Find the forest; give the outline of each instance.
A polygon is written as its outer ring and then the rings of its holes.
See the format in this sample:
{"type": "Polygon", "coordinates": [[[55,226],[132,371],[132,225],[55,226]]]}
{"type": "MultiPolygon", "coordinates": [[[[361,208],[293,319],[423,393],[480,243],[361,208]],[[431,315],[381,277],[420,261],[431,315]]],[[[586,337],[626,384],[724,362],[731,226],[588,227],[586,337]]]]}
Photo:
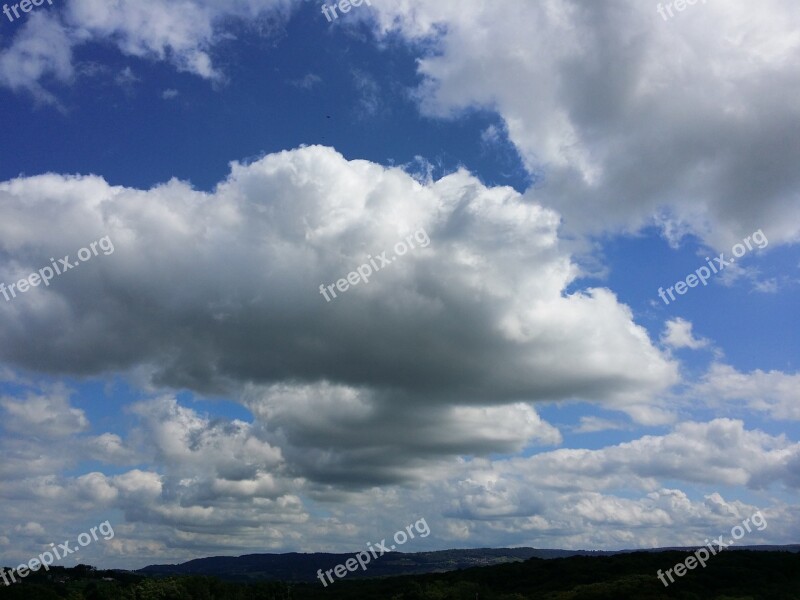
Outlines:
{"type": "Polygon", "coordinates": [[[225,581],[207,576],[186,576],[155,578],[124,571],[103,571],[84,564],[71,568],[58,567],[33,574],[21,584],[0,588],[0,600],[355,600],[611,600],[630,599],[653,600],[667,599],[696,600],[800,600],[800,553],[742,551],[724,552],[709,562],[705,569],[697,569],[665,588],[655,573],[685,559],[685,552],[637,552],[607,556],[577,556],[547,560],[536,558],[514,563],[431,574],[338,582],[325,588],[319,584],[266,581],[242,583],[225,581]]]}

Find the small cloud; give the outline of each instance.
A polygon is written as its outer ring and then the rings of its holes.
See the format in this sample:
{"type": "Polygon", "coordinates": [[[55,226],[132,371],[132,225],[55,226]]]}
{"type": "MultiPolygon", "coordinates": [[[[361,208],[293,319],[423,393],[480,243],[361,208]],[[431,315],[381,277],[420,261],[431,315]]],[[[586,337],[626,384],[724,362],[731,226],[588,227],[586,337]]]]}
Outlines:
{"type": "Polygon", "coordinates": [[[178,90],[172,89],[167,89],[162,93],[162,97],[163,99],[168,100],[176,98],[179,94],[178,90]]]}
{"type": "Polygon", "coordinates": [[[17,375],[9,368],[5,366],[0,366],[0,383],[13,383],[18,381],[17,375]]]}
{"type": "Polygon", "coordinates": [[[618,422],[591,416],[583,416],[580,420],[580,424],[572,429],[576,433],[590,433],[613,430],[621,430],[629,428],[625,424],[618,422]]]}
{"type": "Polygon", "coordinates": [[[495,144],[499,141],[501,136],[501,132],[496,125],[489,125],[481,134],[481,139],[484,143],[491,144],[495,144]]]}
{"type": "Polygon", "coordinates": [[[36,522],[29,522],[24,525],[17,525],[14,529],[15,532],[22,535],[33,536],[41,535],[45,534],[45,530],[42,525],[36,522]]]}
{"type": "Polygon", "coordinates": [[[289,81],[289,84],[296,87],[308,90],[311,89],[322,82],[322,78],[312,73],[310,73],[302,77],[304,78],[289,81]]]}
{"type": "Polygon", "coordinates": [[[84,447],[89,456],[95,460],[110,464],[134,464],[136,460],[135,452],[127,447],[120,436],[110,433],[104,433],[102,435],[85,440],[84,447]]]}
{"type": "Polygon", "coordinates": [[[49,393],[38,395],[32,392],[28,393],[25,398],[0,397],[0,408],[4,415],[2,421],[3,427],[10,432],[25,432],[25,434],[50,438],[61,438],[85,431],[89,428],[89,422],[83,410],[72,407],[69,401],[69,392],[61,387],[57,387],[49,393]]]}
{"type": "MultiPolygon", "coordinates": [[[[403,165],[402,166],[403,170],[421,184],[426,185],[431,185],[434,180],[434,172],[437,167],[426,158],[417,154],[413,160],[403,165]]],[[[443,165],[439,164],[440,168],[443,165]]]]}
{"type": "Polygon", "coordinates": [[[362,114],[373,116],[379,112],[380,104],[380,87],[377,81],[369,74],[358,69],[354,69],[352,73],[355,87],[359,95],[359,104],[362,114]]]}
{"type": "Polygon", "coordinates": [[[107,75],[110,70],[107,66],[101,64],[93,61],[87,61],[79,64],[76,68],[77,71],[80,76],[89,77],[97,77],[107,75]]]}
{"type": "Polygon", "coordinates": [[[773,294],[779,292],[782,287],[785,287],[791,283],[786,277],[765,277],[759,268],[754,266],[747,267],[737,264],[729,265],[720,274],[720,283],[727,287],[731,287],[740,280],[750,283],[753,292],[773,294]]]}
{"type": "Polygon", "coordinates": [[[665,330],[661,337],[661,343],[672,348],[688,348],[694,350],[706,347],[710,343],[708,339],[702,338],[694,338],[692,331],[692,323],[681,318],[677,318],[673,320],[667,321],[665,330]]]}
{"type": "Polygon", "coordinates": [[[777,293],[779,288],[777,278],[772,278],[767,280],[754,282],[754,290],[758,292],[765,293],[777,293]]]}
{"type": "Polygon", "coordinates": [[[693,236],[696,232],[696,225],[674,215],[669,211],[657,213],[653,218],[653,223],[660,231],[662,236],[667,242],[671,249],[676,250],[680,248],[682,243],[685,238],[693,236]]]}
{"type": "Polygon", "coordinates": [[[130,67],[126,67],[115,76],[115,83],[127,91],[129,91],[137,82],[141,81],[140,78],[135,75],[130,67]]]}

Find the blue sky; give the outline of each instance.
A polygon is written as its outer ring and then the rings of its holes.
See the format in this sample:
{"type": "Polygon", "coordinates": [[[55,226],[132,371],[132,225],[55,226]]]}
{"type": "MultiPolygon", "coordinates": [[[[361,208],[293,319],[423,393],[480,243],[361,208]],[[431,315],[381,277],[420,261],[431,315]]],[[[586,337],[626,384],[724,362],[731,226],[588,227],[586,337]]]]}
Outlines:
{"type": "Polygon", "coordinates": [[[230,3],[68,0],[0,24],[0,101],[3,108],[0,172],[0,281],[7,287],[104,238],[103,250],[48,282],[0,301],[0,479],[0,564],[14,564],[108,519],[118,534],[67,559],[125,569],[215,554],[294,551],[349,551],[425,517],[433,533],[407,550],[500,546],[608,549],[690,544],[725,531],[760,508],[770,524],[746,543],[798,542],[800,466],[797,314],[800,223],[796,95],[798,8],[787,0],[768,0],[769,10],[745,4],[693,6],[666,23],[648,3],[502,0],[487,8],[450,0],[372,1],[328,23],[316,2],[257,0],[230,3]],[[769,241],[667,305],[657,295],[749,236],[769,241]],[[431,244],[419,245],[326,303],[318,290],[423,231],[431,244]]]}

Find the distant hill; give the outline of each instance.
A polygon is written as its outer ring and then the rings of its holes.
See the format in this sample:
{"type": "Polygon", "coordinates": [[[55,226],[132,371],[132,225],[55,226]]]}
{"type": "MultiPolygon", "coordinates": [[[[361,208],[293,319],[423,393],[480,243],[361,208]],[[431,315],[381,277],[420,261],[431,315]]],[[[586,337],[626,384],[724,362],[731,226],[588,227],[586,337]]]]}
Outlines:
{"type": "MultiPolygon", "coordinates": [[[[219,600],[475,600],[712,600],[800,600],[800,546],[775,546],[781,551],[768,551],[766,547],[744,548],[723,552],[710,559],[705,567],[686,570],[667,587],[658,574],[671,569],[689,556],[686,551],[654,551],[583,553],[563,558],[517,560],[518,553],[543,552],[551,555],[571,551],[523,549],[466,550],[426,553],[430,564],[448,565],[448,560],[511,560],[503,564],[397,577],[345,578],[325,587],[318,581],[223,581],[218,577],[196,574],[169,575],[97,570],[87,564],[71,568],[55,566],[29,574],[22,582],[8,586],[0,585],[0,600],[219,600]]],[[[220,559],[239,566],[242,559],[292,562],[299,560],[333,557],[337,560],[350,555],[330,554],[283,554],[220,559]]],[[[391,560],[408,559],[409,555],[384,557],[391,560]]],[[[302,569],[315,570],[315,564],[302,563],[302,569]]],[[[192,565],[219,558],[186,563],[192,565]]],[[[426,561],[414,554],[420,565],[426,561]]]]}
{"type": "MultiPolygon", "coordinates": [[[[243,581],[256,580],[315,581],[318,569],[330,569],[352,557],[354,553],[341,554],[335,553],[289,553],[285,554],[253,554],[236,557],[213,557],[197,559],[174,565],[150,565],[136,572],[145,575],[175,575],[198,574],[215,576],[222,579],[243,581]]],[[[371,561],[366,572],[359,571],[348,574],[348,578],[363,577],[379,577],[444,572],[467,568],[519,562],[532,558],[559,558],[577,555],[608,555],[614,552],[602,552],[551,550],[528,548],[486,548],[413,553],[391,552],[371,561]]]]}
{"type": "MultiPolygon", "coordinates": [[[[229,581],[283,581],[306,582],[316,581],[317,569],[331,569],[353,557],[354,553],[288,553],[284,554],[253,554],[236,557],[212,557],[196,559],[180,564],[149,565],[136,573],[149,576],[200,575],[212,576],[229,581]]],[[[390,552],[371,562],[366,572],[359,570],[348,573],[347,580],[362,577],[383,577],[447,572],[475,567],[482,567],[524,561],[532,558],[551,559],[579,556],[611,556],[631,551],[597,551],[526,548],[506,548],[458,549],[430,552],[412,553],[390,552]]],[[[732,547],[728,550],[778,551],[800,552],[800,545],[785,546],[752,546],[732,547]]],[[[671,551],[691,551],[694,547],[656,549],[652,552],[671,551]]]]}

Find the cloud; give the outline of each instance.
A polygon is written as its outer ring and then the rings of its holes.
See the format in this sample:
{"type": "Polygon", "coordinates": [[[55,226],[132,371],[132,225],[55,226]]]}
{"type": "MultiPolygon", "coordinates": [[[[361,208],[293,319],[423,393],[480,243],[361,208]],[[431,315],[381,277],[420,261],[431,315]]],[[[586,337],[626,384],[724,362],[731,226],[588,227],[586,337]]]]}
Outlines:
{"type": "Polygon", "coordinates": [[[778,292],[779,287],[777,278],[770,278],[770,279],[754,282],[754,289],[759,292],[763,293],[767,293],[774,294],[778,292]]]}
{"type": "MultiPolygon", "coordinates": [[[[115,514],[118,538],[86,551],[128,567],[207,554],[352,548],[425,516],[437,549],[465,544],[614,548],[680,544],[722,533],[757,509],[750,503],[765,490],[792,495],[800,485],[800,444],[729,419],[672,424],[676,416],[658,402],[680,378],[671,349],[708,347],[683,318],[668,321],[657,346],[610,289],[584,287],[564,234],[632,230],[654,222],[675,248],[692,232],[718,247],[762,226],[776,244],[798,239],[797,184],[797,38],[792,32],[798,9],[787,1],[767,0],[766,10],[707,5],[666,26],[651,6],[618,0],[597,4],[558,0],[536,4],[505,0],[484,6],[453,0],[400,0],[361,14],[378,16],[383,34],[398,28],[423,54],[418,67],[425,80],[416,95],[425,114],[449,118],[481,106],[501,116],[480,135],[486,153],[512,141],[538,183],[523,195],[505,187],[488,187],[464,169],[439,180],[344,157],[330,148],[310,147],[268,155],[250,164],[232,163],[230,176],[207,193],[175,179],[147,190],[111,185],[101,177],[48,174],[0,182],[0,281],[11,283],[106,235],[115,243],[115,254],[91,261],[10,301],[0,298],[0,380],[19,392],[0,397],[4,434],[0,439],[0,528],[15,538],[0,536],[0,563],[35,555],[43,543],[71,536],[63,515],[115,514]],[[593,449],[562,448],[562,433],[536,411],[540,403],[579,400],[626,412],[634,423],[667,427],[627,442],[593,449]],[[100,379],[111,373],[126,376],[152,395],[125,407],[114,432],[93,429],[83,408],[87,399],[63,388],[35,387],[26,377],[100,379]],[[432,240],[327,304],[318,286],[332,283],[421,227],[432,240]],[[182,389],[241,401],[253,419],[212,416],[175,393],[182,389]]],[[[49,89],[90,71],[114,78],[113,70],[73,64],[73,53],[85,43],[111,44],[127,56],[163,62],[217,84],[226,77],[213,55],[231,18],[284,20],[296,3],[281,0],[73,1],[60,10],[32,14],[0,54],[0,85],[58,104],[49,89]]],[[[741,371],[715,363],[688,398],[755,410],[776,419],[798,419],[797,374],[741,371]]],[[[773,496],[764,514],[782,525],[769,542],[797,541],[800,511],[773,496]]],[[[356,69],[352,79],[366,114],[384,110],[380,85],[356,69]]],[[[611,420],[583,415],[573,433],[631,428],[611,420]]],[[[784,284],[743,267],[731,272],[768,293],[784,284]]],[[[322,80],[311,73],[291,84],[310,90],[322,80]]]]}
{"type": "MultiPolygon", "coordinates": [[[[166,395],[133,404],[129,409],[134,421],[120,439],[124,447],[139,446],[148,450],[139,467],[123,472],[96,470],[79,475],[59,473],[60,465],[50,462],[51,474],[10,477],[0,492],[5,507],[0,526],[15,533],[14,545],[0,549],[0,560],[22,560],[14,552],[35,555],[36,546],[61,537],[64,530],[63,514],[115,514],[114,529],[126,544],[92,549],[82,561],[100,558],[132,567],[160,560],[182,560],[201,554],[238,553],[272,550],[345,550],[423,516],[431,524],[431,541],[438,548],[459,545],[473,537],[491,545],[530,545],[542,547],[633,548],[687,543],[687,539],[723,533],[760,507],[768,519],[781,522],[783,534],[770,537],[788,542],[800,531],[800,512],[779,503],[757,507],[743,500],[725,498],[720,490],[735,484],[761,490],[781,485],[790,490],[800,487],[796,466],[800,460],[800,444],[745,427],[741,421],[727,419],[679,424],[663,436],[651,435],[594,450],[556,449],[529,456],[457,458],[429,463],[427,475],[408,486],[389,482],[358,491],[295,476],[295,437],[280,438],[279,430],[293,422],[285,413],[255,414],[253,423],[205,416],[166,395]],[[388,513],[398,516],[388,531],[376,530],[375,522],[388,513]],[[33,525],[29,516],[33,510],[38,517],[33,525]]],[[[472,426],[478,439],[504,438],[491,430],[514,432],[514,421],[527,421],[549,442],[557,441],[554,431],[542,426],[525,405],[504,416],[500,411],[469,410],[455,416],[466,431],[472,426]]],[[[429,431],[405,431],[405,437],[422,445],[436,443],[429,431]]],[[[329,435],[316,441],[334,451],[344,451],[348,441],[329,435]]],[[[359,422],[355,424],[350,449],[370,442],[359,422]]],[[[354,397],[349,405],[342,401],[342,423],[363,408],[354,397]]],[[[442,445],[454,442],[455,425],[442,431],[442,445]]],[[[281,404],[282,410],[310,413],[306,405],[281,404]]],[[[747,539],[751,543],[764,542],[760,532],[747,539]]],[[[319,421],[324,424],[335,414],[322,412],[319,421]]],[[[73,451],[63,445],[55,451],[73,451]]]]}
{"type": "Polygon", "coordinates": [[[360,115],[373,116],[377,114],[382,110],[381,101],[382,96],[380,86],[376,80],[368,73],[360,69],[353,69],[352,72],[353,83],[359,98],[358,104],[360,115]]]}
{"type": "Polygon", "coordinates": [[[651,4],[625,0],[597,3],[563,0],[535,4],[522,0],[468,4],[458,0],[407,0],[376,5],[380,34],[400,33],[417,47],[430,48],[417,67],[424,81],[416,92],[424,114],[450,118],[477,107],[498,111],[530,172],[543,176],[543,181],[526,195],[532,201],[559,209],[569,232],[596,233],[635,230],[652,223],[669,224],[667,235],[691,231],[722,250],[756,228],[763,228],[776,245],[800,240],[800,175],[795,167],[800,157],[800,114],[793,99],[800,90],[800,40],[795,33],[800,17],[800,7],[791,0],[771,0],[757,9],[747,2],[710,3],[666,24],[651,4]]]}
{"type": "Polygon", "coordinates": [[[503,138],[506,132],[502,132],[496,125],[489,125],[485,130],[481,132],[481,139],[485,144],[490,145],[494,145],[499,143],[503,138]]]}
{"type": "Polygon", "coordinates": [[[158,0],[117,0],[111,3],[98,0],[78,0],[67,5],[65,20],[78,30],[81,37],[113,40],[125,55],[164,60],[169,53],[171,62],[180,70],[189,72],[208,79],[217,79],[221,75],[213,68],[210,56],[207,51],[213,39],[213,20],[219,14],[204,2],[185,1],[168,4],[158,0]]]}
{"type": "Polygon", "coordinates": [[[151,383],[209,393],[238,393],[247,385],[331,385],[354,390],[366,404],[451,407],[509,405],[521,402],[577,399],[604,402],[638,416],[649,410],[650,399],[677,381],[677,365],[651,344],[646,332],[608,289],[592,288],[566,294],[578,271],[558,242],[558,214],[525,202],[511,188],[486,188],[464,170],[423,185],[398,169],[389,169],[364,161],[349,161],[328,148],[312,147],[270,155],[249,165],[234,164],[229,178],[208,194],[175,180],[146,191],[112,186],[96,176],[70,177],[51,174],[0,183],[0,281],[13,282],[49,264],[49,257],[71,255],[91,241],[108,235],[115,245],[115,254],[86,263],[12,301],[0,303],[0,322],[8,334],[0,357],[9,364],[46,373],[100,374],[109,370],[149,370],[151,383]],[[321,297],[319,287],[336,280],[421,227],[432,241],[329,304],[321,297]]]}
{"type": "Polygon", "coordinates": [[[38,395],[30,393],[23,399],[17,399],[6,396],[0,398],[0,407],[5,413],[3,420],[3,427],[9,432],[19,432],[23,431],[28,435],[46,438],[56,437],[60,438],[83,432],[88,428],[88,421],[83,410],[77,409],[70,406],[66,390],[59,388],[49,395],[38,395]]]}
{"type": "Polygon", "coordinates": [[[87,456],[94,460],[109,464],[127,465],[135,463],[139,457],[133,450],[125,445],[122,439],[119,435],[110,433],[104,433],[98,436],[90,438],[84,441],[83,447],[87,456]]]}
{"type": "Polygon", "coordinates": [[[183,476],[201,477],[214,476],[235,481],[252,479],[277,467],[283,462],[281,450],[258,438],[251,425],[240,421],[214,422],[202,417],[192,410],[179,406],[174,398],[166,397],[134,404],[129,411],[141,418],[143,426],[139,434],[144,445],[152,449],[158,462],[176,466],[183,476]]]}
{"type": "Polygon", "coordinates": [[[679,317],[666,322],[665,330],[661,337],[661,343],[672,348],[678,349],[685,348],[696,350],[709,346],[710,341],[704,338],[697,339],[693,336],[691,323],[679,317]]]}
{"type": "Polygon", "coordinates": [[[115,83],[126,90],[131,90],[135,84],[141,81],[133,72],[129,65],[127,66],[115,76],[115,83]]]}
{"type": "Polygon", "coordinates": [[[14,528],[15,533],[27,536],[40,536],[46,533],[41,524],[34,522],[28,522],[23,525],[19,525],[14,528]]]}
{"type": "Polygon", "coordinates": [[[304,89],[308,90],[318,85],[323,81],[321,77],[317,75],[312,73],[308,73],[302,78],[289,81],[290,85],[304,89]]]}
{"type": "Polygon", "coordinates": [[[564,449],[538,454],[529,458],[515,458],[503,463],[503,474],[536,484],[538,489],[547,488],[564,491],[596,491],[615,488],[652,489],[658,480],[672,480],[709,485],[735,485],[761,488],[777,482],[793,487],[799,485],[792,464],[800,455],[800,444],[788,442],[783,436],[771,436],[757,430],[746,430],[741,420],[715,419],[707,423],[687,422],[676,425],[673,431],[663,436],[645,436],[633,441],[596,450],[580,449],[564,449]]]}
{"type": "MultiPolygon", "coordinates": [[[[380,4],[357,19],[375,20],[378,43],[399,31],[421,55],[418,71],[424,81],[414,93],[425,116],[454,117],[475,108],[497,111],[507,135],[538,184],[526,193],[528,201],[559,210],[568,233],[594,234],[638,230],[651,224],[660,227],[672,246],[693,233],[715,248],[726,248],[757,227],[767,232],[774,245],[800,241],[800,175],[795,167],[800,157],[800,114],[792,99],[800,89],[800,42],[794,33],[800,10],[793,0],[768,0],[762,11],[746,3],[711,4],[666,24],[651,5],[625,0],[595,4],[564,0],[536,4],[519,0],[466,5],[460,0],[407,0],[380,4]]],[[[0,85],[33,93],[40,101],[58,103],[44,85],[52,80],[67,83],[73,79],[72,49],[87,42],[110,42],[128,56],[170,62],[175,68],[220,84],[226,77],[211,58],[231,19],[286,22],[300,0],[237,0],[221,4],[207,0],[114,0],[74,0],[60,10],[33,14],[0,56],[0,85]]],[[[352,72],[367,116],[381,110],[380,89],[359,71],[352,72]]],[[[773,291],[774,281],[757,284],[762,291],[773,291]]],[[[297,84],[314,85],[311,73],[297,84]]]]}
{"type": "Polygon", "coordinates": [[[503,406],[450,406],[444,402],[426,403],[409,396],[378,394],[370,391],[322,384],[303,386],[282,385],[248,390],[245,395],[247,406],[281,446],[293,473],[323,485],[336,485],[340,488],[361,488],[372,485],[385,485],[427,479],[440,468],[462,455],[488,455],[492,453],[516,453],[530,446],[556,445],[562,442],[560,431],[542,420],[530,406],[520,403],[503,406]]]}
{"type": "Polygon", "coordinates": [[[72,43],[68,34],[54,17],[45,13],[34,13],[20,26],[11,46],[0,52],[0,85],[7,87],[14,91],[26,91],[32,94],[38,101],[59,106],[57,98],[42,85],[42,79],[52,79],[65,83],[72,81],[75,71],[72,61],[72,43]]]}
{"type": "Polygon", "coordinates": [[[74,0],[64,5],[63,9],[32,14],[8,47],[0,53],[0,84],[15,90],[28,90],[44,102],[57,103],[55,96],[45,89],[42,80],[51,76],[63,83],[68,83],[74,74],[73,49],[91,42],[112,43],[126,56],[169,62],[180,71],[193,74],[216,83],[224,81],[224,74],[213,65],[212,49],[222,37],[221,24],[226,18],[245,19],[251,23],[266,19],[279,23],[285,22],[292,8],[299,5],[299,0],[232,0],[223,4],[210,0],[182,0],[175,2],[160,0],[74,0]]]}
{"type": "MultiPolygon", "coordinates": [[[[794,33],[800,10],[792,0],[769,0],[762,11],[745,2],[705,5],[679,21],[665,23],[653,6],[628,0],[595,4],[561,0],[540,4],[514,0],[468,6],[459,0],[407,0],[377,5],[362,18],[375,21],[380,44],[387,35],[400,32],[421,55],[418,70],[424,81],[415,94],[425,115],[451,118],[476,108],[497,111],[508,137],[539,184],[525,193],[528,201],[559,210],[569,234],[631,231],[655,224],[673,246],[691,232],[716,248],[726,248],[757,227],[766,231],[775,245],[800,241],[799,175],[794,167],[800,157],[800,115],[792,99],[800,86],[800,43],[794,33]]],[[[72,49],[90,41],[112,42],[126,55],[172,63],[178,69],[220,84],[226,78],[211,57],[229,19],[286,21],[299,4],[298,0],[238,0],[221,5],[209,0],[184,0],[178,3],[158,0],[74,0],[61,10],[33,14],[0,57],[0,84],[34,93],[42,102],[57,102],[42,81],[70,82],[73,78],[72,49]]],[[[365,114],[373,114],[381,108],[380,92],[372,81],[353,71],[365,114]]],[[[770,292],[775,286],[768,281],[759,287],[770,292]]],[[[299,84],[314,84],[308,75],[299,84]]]]}
{"type": "Polygon", "coordinates": [[[714,363],[699,383],[693,386],[690,393],[692,397],[700,399],[712,405],[725,406],[733,402],[735,407],[744,406],[753,411],[764,413],[774,420],[800,420],[800,375],[785,373],[775,370],[767,372],[757,369],[748,373],[740,372],[730,365],[714,363]]]}
{"type": "Polygon", "coordinates": [[[73,393],[62,386],[29,387],[23,383],[23,391],[17,394],[0,397],[0,412],[5,433],[0,439],[0,449],[3,459],[0,463],[0,478],[7,480],[36,480],[44,496],[51,497],[53,480],[47,478],[63,470],[76,468],[83,461],[98,461],[103,464],[124,466],[134,464],[142,457],[118,435],[106,432],[99,435],[93,435],[92,428],[84,410],[73,406],[71,399],[73,393]]]}
{"type": "Polygon", "coordinates": [[[576,433],[591,433],[603,431],[618,430],[622,430],[630,428],[630,426],[620,422],[592,416],[582,416],[580,419],[580,425],[572,429],[576,433]]]}

